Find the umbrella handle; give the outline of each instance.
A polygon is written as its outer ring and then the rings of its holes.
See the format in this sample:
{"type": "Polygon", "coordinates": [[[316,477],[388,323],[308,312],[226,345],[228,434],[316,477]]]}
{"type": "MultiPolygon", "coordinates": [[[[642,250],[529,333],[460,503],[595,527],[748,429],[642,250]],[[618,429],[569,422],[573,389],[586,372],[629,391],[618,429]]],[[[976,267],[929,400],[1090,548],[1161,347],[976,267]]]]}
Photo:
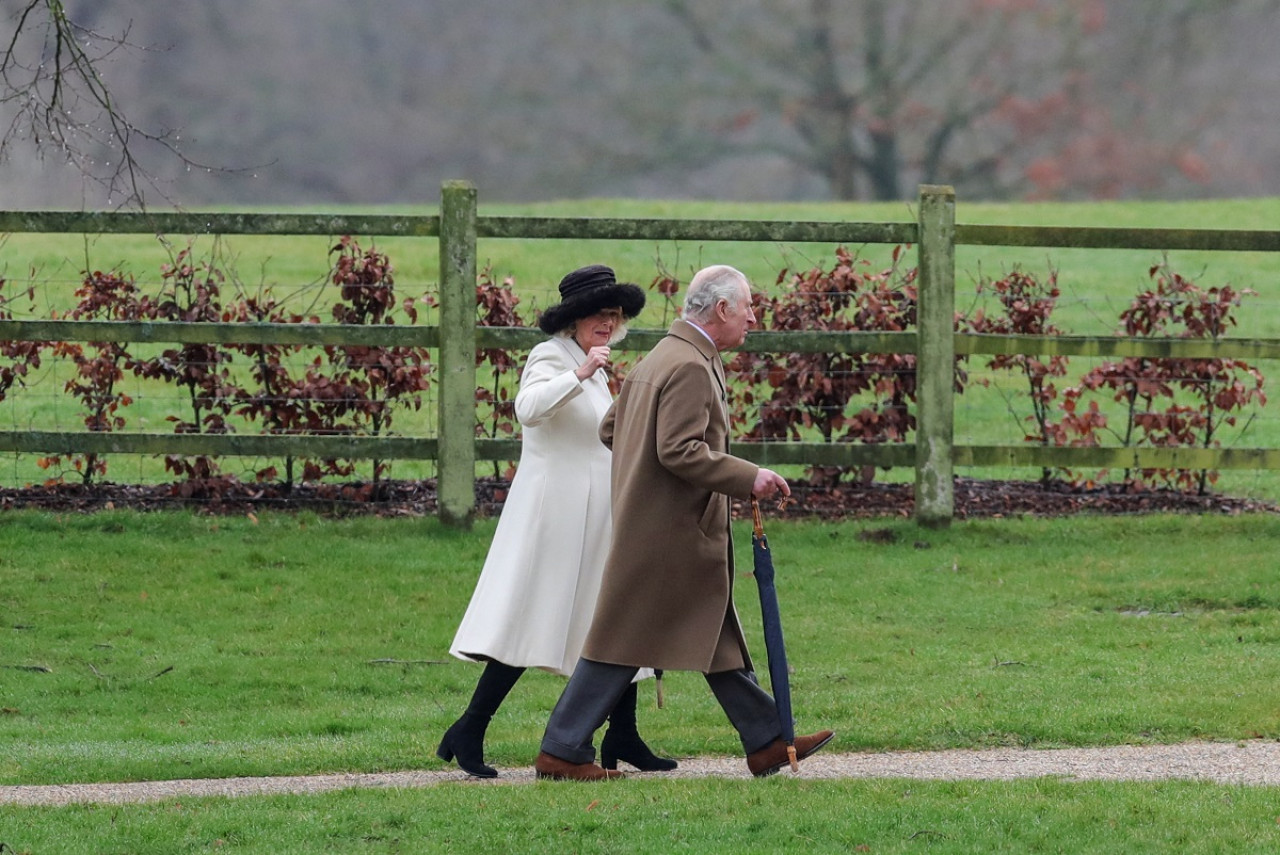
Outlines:
{"type": "Polygon", "coordinates": [[[758,500],[752,496],[751,502],[753,517],[754,533],[757,538],[763,537],[763,528],[761,511],[758,500]]]}

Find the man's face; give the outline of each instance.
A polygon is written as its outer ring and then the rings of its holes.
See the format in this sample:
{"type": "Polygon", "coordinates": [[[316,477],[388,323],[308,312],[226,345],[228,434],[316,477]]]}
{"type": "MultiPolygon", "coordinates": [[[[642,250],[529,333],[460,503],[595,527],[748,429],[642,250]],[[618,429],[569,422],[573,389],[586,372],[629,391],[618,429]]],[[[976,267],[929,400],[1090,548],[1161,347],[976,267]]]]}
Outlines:
{"type": "Polygon", "coordinates": [[[744,282],[740,288],[739,298],[736,305],[725,303],[724,308],[725,319],[723,340],[721,349],[730,349],[741,345],[745,340],[748,330],[755,325],[756,320],[751,304],[751,295],[748,285],[744,282]]]}

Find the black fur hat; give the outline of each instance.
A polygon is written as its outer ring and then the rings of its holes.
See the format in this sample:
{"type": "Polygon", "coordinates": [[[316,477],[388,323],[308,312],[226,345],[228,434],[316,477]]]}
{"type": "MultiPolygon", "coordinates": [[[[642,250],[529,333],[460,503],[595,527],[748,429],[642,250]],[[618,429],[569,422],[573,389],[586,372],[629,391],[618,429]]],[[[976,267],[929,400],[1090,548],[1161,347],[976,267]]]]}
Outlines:
{"type": "Polygon", "coordinates": [[[614,270],[604,265],[592,265],[570,272],[559,283],[561,302],[546,309],[539,318],[539,327],[548,334],[558,333],[577,320],[588,317],[605,308],[620,307],[627,321],[636,317],[644,307],[646,296],[641,288],[633,284],[616,282],[614,270]]]}

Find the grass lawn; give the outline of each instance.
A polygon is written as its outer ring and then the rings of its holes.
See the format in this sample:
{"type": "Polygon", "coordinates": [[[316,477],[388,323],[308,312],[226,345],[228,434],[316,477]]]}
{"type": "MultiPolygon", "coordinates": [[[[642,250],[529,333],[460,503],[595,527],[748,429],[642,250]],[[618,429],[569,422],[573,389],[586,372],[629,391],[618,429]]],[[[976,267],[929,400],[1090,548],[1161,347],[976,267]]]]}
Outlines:
{"type": "MultiPolygon", "coordinates": [[[[480,671],[446,653],[492,535],[492,521],[460,533],[425,518],[327,520],[308,514],[226,519],[180,513],[71,515],[0,513],[0,783],[19,784],[442,768],[433,753],[438,736],[462,709],[480,671]]],[[[800,731],[833,727],[838,751],[1009,746],[1040,747],[1280,737],[1280,596],[1273,581],[1280,517],[1232,516],[972,520],[928,533],[905,521],[771,523],[800,731]]],[[[1278,844],[1274,790],[1193,783],[808,781],[632,780],[606,787],[445,785],[420,791],[360,791],[311,796],[192,799],[137,806],[0,808],[0,841],[18,852],[314,851],[322,847],[383,852],[520,851],[891,852],[1264,852],[1278,844]]],[[[641,730],[658,750],[677,757],[740,754],[733,734],[698,675],[671,674],[661,712],[642,690],[641,730]]],[[[486,757],[498,767],[529,764],[563,680],[536,672],[521,681],[491,727],[486,757]]],[[[763,658],[753,584],[742,576],[737,600],[754,649],[763,658]]],[[[748,530],[739,526],[736,540],[747,554],[748,530]]]]}
{"type": "Polygon", "coordinates": [[[889,780],[807,782],[799,779],[657,781],[636,779],[599,786],[543,782],[529,786],[458,784],[419,790],[366,790],[307,796],[196,799],[145,805],[109,805],[56,808],[0,808],[0,835],[18,852],[166,854],[178,852],[221,852],[305,855],[319,851],[386,853],[724,853],[946,853],[1083,853],[1109,855],[1184,853],[1272,853],[1279,844],[1274,789],[1229,787],[1188,782],[1148,784],[1070,782],[1048,779],[1014,782],[936,782],[889,780]]]}

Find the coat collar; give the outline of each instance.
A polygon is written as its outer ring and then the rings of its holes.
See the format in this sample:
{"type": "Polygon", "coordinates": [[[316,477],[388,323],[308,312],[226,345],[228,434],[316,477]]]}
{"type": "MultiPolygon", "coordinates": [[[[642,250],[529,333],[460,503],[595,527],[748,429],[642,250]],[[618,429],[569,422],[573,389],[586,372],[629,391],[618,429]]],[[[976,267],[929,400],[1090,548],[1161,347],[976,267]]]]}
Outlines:
{"type": "Polygon", "coordinates": [[[573,359],[576,365],[581,365],[585,360],[586,354],[582,349],[579,343],[573,337],[558,335],[551,335],[550,340],[557,343],[567,355],[573,359]]]}
{"type": "MultiPolygon", "coordinates": [[[[557,344],[574,366],[580,366],[586,361],[586,353],[576,339],[570,336],[552,335],[549,340],[557,344]]],[[[604,383],[607,389],[607,380],[603,368],[598,368],[587,380],[595,380],[604,383]]]]}
{"type": "Polygon", "coordinates": [[[725,400],[726,394],[723,361],[717,348],[702,331],[683,319],[677,319],[672,324],[667,334],[684,341],[692,345],[710,366],[718,384],[721,400],[725,400]]]}
{"type": "Polygon", "coordinates": [[[694,346],[706,360],[720,359],[719,352],[707,336],[698,328],[683,319],[676,319],[669,329],[668,334],[686,341],[694,346]]]}

